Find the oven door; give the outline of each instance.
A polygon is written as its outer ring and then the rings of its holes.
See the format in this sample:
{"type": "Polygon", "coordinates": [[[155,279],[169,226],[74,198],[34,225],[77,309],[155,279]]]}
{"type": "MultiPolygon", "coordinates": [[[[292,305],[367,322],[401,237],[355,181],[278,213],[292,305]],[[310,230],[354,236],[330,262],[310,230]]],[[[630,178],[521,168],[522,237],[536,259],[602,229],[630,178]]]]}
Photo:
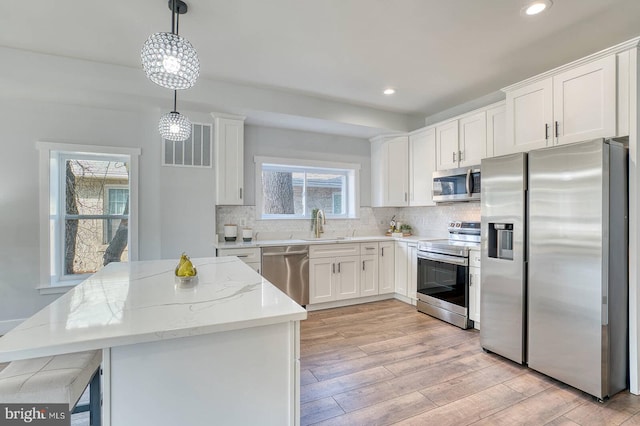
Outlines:
{"type": "Polygon", "coordinates": [[[462,315],[467,316],[468,300],[468,258],[428,252],[419,251],[417,255],[418,264],[417,295],[419,300],[462,315]]]}

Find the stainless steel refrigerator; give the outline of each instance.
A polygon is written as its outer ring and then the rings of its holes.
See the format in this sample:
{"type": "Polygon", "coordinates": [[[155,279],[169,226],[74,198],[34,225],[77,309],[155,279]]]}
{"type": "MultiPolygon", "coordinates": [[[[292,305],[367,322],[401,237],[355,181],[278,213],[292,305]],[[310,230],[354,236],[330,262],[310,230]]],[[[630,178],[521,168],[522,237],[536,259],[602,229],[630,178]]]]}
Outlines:
{"type": "Polygon", "coordinates": [[[627,379],[628,299],[627,151],[623,143],[600,139],[532,151],[528,154],[517,154],[482,160],[482,247],[481,344],[484,348],[520,363],[528,363],[529,367],[602,399],[625,388],[627,379]]]}

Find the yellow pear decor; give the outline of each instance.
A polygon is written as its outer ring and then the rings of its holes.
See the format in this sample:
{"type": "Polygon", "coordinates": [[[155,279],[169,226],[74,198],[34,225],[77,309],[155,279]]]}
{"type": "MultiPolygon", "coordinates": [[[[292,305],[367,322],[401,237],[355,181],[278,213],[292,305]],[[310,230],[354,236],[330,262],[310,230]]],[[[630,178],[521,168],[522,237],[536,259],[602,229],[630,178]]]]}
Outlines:
{"type": "Polygon", "coordinates": [[[189,258],[185,253],[182,253],[179,263],[175,268],[175,272],[176,276],[181,277],[194,277],[197,273],[196,269],[189,258]]]}

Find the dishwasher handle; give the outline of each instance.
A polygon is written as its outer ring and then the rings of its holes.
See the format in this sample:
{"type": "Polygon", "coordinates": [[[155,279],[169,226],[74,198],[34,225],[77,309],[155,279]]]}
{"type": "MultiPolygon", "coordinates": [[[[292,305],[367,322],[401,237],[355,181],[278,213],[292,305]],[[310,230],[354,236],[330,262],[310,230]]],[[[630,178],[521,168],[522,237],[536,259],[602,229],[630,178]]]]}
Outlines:
{"type": "Polygon", "coordinates": [[[277,256],[281,256],[300,255],[308,255],[308,251],[293,251],[291,252],[285,252],[267,253],[263,253],[262,256],[264,257],[277,256]]]}

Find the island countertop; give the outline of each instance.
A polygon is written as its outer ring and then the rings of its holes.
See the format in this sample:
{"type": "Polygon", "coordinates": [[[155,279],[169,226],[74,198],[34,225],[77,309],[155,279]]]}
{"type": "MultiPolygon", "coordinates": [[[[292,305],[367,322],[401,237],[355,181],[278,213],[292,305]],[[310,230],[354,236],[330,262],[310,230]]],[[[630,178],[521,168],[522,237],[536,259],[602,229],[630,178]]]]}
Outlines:
{"type": "Polygon", "coordinates": [[[227,331],[306,319],[307,311],[235,257],[191,259],[199,272],[196,284],[184,285],[177,282],[173,272],[178,260],[164,260],[123,263],[111,263],[0,338],[0,362],[89,350],[227,331]]]}

